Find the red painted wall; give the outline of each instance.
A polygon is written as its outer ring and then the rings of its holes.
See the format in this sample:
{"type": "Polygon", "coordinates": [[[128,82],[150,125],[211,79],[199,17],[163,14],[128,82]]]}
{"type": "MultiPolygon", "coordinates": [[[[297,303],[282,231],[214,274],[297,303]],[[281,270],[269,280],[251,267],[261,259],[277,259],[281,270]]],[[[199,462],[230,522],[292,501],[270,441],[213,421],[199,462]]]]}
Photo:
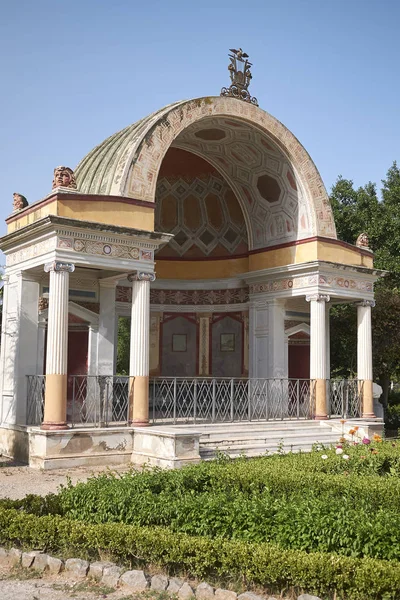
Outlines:
{"type": "Polygon", "coordinates": [[[78,331],[69,331],[68,336],[68,383],[67,398],[72,399],[72,382],[69,376],[72,375],[86,375],[88,370],[88,330],[80,330],[78,331]]]}
{"type": "Polygon", "coordinates": [[[295,345],[291,345],[289,342],[288,353],[288,376],[292,379],[309,379],[310,375],[310,348],[309,344],[295,345]]]}

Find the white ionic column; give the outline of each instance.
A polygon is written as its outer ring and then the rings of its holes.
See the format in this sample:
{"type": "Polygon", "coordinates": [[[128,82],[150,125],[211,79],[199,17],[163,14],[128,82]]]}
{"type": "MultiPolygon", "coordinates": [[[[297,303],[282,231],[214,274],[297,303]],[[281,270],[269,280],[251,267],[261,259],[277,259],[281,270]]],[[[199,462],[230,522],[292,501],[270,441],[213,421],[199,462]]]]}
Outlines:
{"type": "Polygon", "coordinates": [[[97,374],[99,375],[110,376],[114,375],[115,367],[115,343],[117,336],[116,297],[116,291],[117,281],[99,280],[100,311],[99,316],[98,343],[97,374]]]}
{"type": "Polygon", "coordinates": [[[68,311],[69,289],[69,274],[76,270],[73,264],[56,261],[45,265],[44,270],[50,273],[47,340],[46,361],[46,384],[43,429],[66,429],[67,372],[68,350],[68,311]]]}
{"type": "Polygon", "coordinates": [[[285,332],[284,328],[285,312],[285,308],[284,303],[278,300],[274,300],[268,303],[268,378],[287,378],[287,372],[285,368],[285,332]]]}
{"type": "Polygon", "coordinates": [[[130,409],[129,413],[131,422],[136,426],[147,426],[149,423],[149,358],[150,318],[150,282],[154,281],[155,277],[154,273],[142,272],[137,272],[128,276],[128,280],[132,282],[131,336],[130,347],[130,390],[129,397],[130,409]]]}
{"type": "Polygon", "coordinates": [[[306,299],[310,304],[310,379],[315,387],[315,417],[318,419],[327,419],[327,413],[326,390],[327,366],[327,355],[326,351],[327,347],[326,336],[326,304],[331,298],[327,295],[321,294],[307,295],[306,299]]]}
{"type": "Polygon", "coordinates": [[[357,367],[358,379],[362,382],[363,398],[363,418],[371,418],[375,417],[373,406],[373,373],[372,350],[372,335],[371,310],[375,305],[374,300],[365,300],[357,304],[358,339],[357,348],[357,367]]]}
{"type": "Polygon", "coordinates": [[[330,414],[330,373],[331,369],[330,362],[330,304],[326,303],[326,312],[325,317],[326,321],[325,325],[326,347],[326,387],[327,409],[330,414]]]}

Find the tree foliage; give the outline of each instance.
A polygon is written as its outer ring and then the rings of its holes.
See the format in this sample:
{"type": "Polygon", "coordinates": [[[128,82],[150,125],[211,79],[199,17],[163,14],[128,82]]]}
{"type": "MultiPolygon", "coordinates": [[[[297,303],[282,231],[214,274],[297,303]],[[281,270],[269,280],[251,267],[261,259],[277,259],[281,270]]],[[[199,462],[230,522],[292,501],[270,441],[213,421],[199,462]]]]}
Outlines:
{"type": "Polygon", "coordinates": [[[130,317],[120,317],[118,320],[118,333],[117,354],[116,373],[119,375],[128,375],[129,373],[130,342],[130,317]]]}
{"type": "MultiPolygon", "coordinates": [[[[371,248],[374,252],[374,267],[387,271],[387,275],[376,283],[376,306],[372,313],[374,370],[375,378],[379,380],[384,387],[386,400],[389,382],[400,375],[399,363],[400,351],[400,170],[395,161],[382,182],[381,201],[378,197],[376,185],[370,182],[364,186],[355,189],[352,181],[339,177],[332,189],[331,202],[339,239],[354,244],[361,231],[367,233],[371,248]]],[[[356,372],[356,321],[355,308],[349,305],[343,305],[332,308],[331,329],[332,349],[331,362],[332,374],[348,376],[356,372]]]]}

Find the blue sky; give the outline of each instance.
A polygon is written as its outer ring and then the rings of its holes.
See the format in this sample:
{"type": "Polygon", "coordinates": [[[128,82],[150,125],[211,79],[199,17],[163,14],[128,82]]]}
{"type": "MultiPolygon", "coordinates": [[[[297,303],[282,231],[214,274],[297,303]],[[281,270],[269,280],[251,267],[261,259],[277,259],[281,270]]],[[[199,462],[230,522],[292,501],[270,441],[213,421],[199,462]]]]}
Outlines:
{"type": "Polygon", "coordinates": [[[254,64],[251,91],[258,98],[260,106],[282,121],[300,140],[314,159],[328,191],[340,173],[361,185],[370,180],[380,183],[394,159],[400,161],[400,38],[399,34],[400,4],[397,0],[233,0],[203,0],[197,3],[186,0],[68,0],[3,0],[0,4],[0,165],[0,218],[4,219],[12,210],[12,193],[17,190],[33,202],[50,192],[54,166],[63,164],[73,168],[86,153],[109,135],[166,104],[180,99],[219,94],[221,87],[229,83],[227,49],[242,46],[254,64]]]}

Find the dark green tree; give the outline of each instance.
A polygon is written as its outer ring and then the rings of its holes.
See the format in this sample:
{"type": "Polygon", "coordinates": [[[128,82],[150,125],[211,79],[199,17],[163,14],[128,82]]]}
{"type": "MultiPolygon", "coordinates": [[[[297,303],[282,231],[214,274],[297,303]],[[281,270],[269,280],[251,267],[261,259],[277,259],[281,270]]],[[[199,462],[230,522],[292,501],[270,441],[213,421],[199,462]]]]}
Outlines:
{"type": "MultiPolygon", "coordinates": [[[[353,244],[361,231],[368,234],[371,249],[375,252],[374,267],[388,271],[387,275],[376,283],[376,306],[373,312],[373,339],[374,373],[384,390],[383,403],[386,407],[390,381],[397,378],[400,374],[399,366],[400,356],[400,172],[397,163],[393,163],[382,183],[382,201],[378,199],[375,184],[369,183],[362,187],[355,189],[352,181],[340,177],[332,189],[331,202],[339,239],[353,244]]],[[[355,310],[351,305],[332,307],[331,316],[331,359],[332,373],[342,376],[351,376],[356,370],[356,319],[355,310]]]]}
{"type": "Polygon", "coordinates": [[[116,371],[117,375],[129,375],[130,343],[130,317],[120,317],[118,320],[118,333],[117,354],[117,358],[116,371]]]}

